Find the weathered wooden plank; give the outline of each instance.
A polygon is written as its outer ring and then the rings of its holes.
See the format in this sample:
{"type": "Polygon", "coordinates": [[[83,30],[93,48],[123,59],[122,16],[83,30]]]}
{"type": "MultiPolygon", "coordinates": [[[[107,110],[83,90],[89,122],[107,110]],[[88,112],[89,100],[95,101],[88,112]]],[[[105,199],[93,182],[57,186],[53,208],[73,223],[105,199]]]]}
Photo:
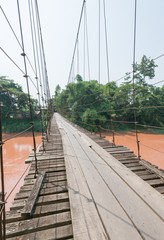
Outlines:
{"type": "MultiPolygon", "coordinates": [[[[49,195],[58,193],[67,192],[68,190],[66,186],[59,186],[55,187],[55,186],[52,188],[43,188],[41,189],[39,194],[40,196],[45,195],[49,195]]],[[[28,198],[30,195],[32,189],[28,190],[30,191],[22,192],[20,192],[15,195],[14,200],[23,199],[28,198]]]]}
{"type": "MultiPolygon", "coordinates": [[[[62,212],[66,212],[70,211],[70,206],[69,202],[60,202],[62,203],[49,204],[51,205],[36,206],[34,209],[33,216],[32,216],[33,218],[45,216],[53,214],[61,213],[62,212]]],[[[6,215],[6,223],[8,223],[20,221],[22,220],[21,213],[15,212],[7,212],[6,215]]]]}
{"type": "Polygon", "coordinates": [[[98,144],[101,146],[105,149],[111,148],[109,149],[115,148],[119,148],[117,147],[122,148],[120,147],[126,148],[122,145],[112,147],[114,146],[111,146],[110,142],[109,145],[105,144],[107,145],[104,144],[100,145],[102,144],[98,144]]]}
{"type": "Polygon", "coordinates": [[[62,240],[66,239],[73,240],[72,224],[71,226],[69,223],[69,225],[57,227],[58,228],[47,229],[49,230],[43,230],[35,233],[31,233],[26,235],[24,235],[14,238],[9,238],[12,240],[38,240],[49,239],[62,240]]]}
{"type": "Polygon", "coordinates": [[[138,157],[134,156],[122,156],[118,155],[120,156],[114,156],[117,160],[121,161],[125,160],[129,161],[127,160],[138,160],[138,157]]]}
{"type": "Polygon", "coordinates": [[[46,172],[42,172],[38,174],[37,178],[33,187],[32,191],[31,191],[25,206],[23,210],[22,211],[21,216],[24,218],[26,218],[32,215],[32,212],[35,204],[42,185],[44,177],[45,177],[46,172]]]}
{"type": "Polygon", "coordinates": [[[103,160],[97,156],[97,154],[89,149],[84,145],[82,141],[81,140],[82,147],[85,152],[87,152],[87,155],[90,156],[90,160],[101,175],[104,180],[112,191],[114,195],[118,200],[124,209],[135,225],[143,237],[145,239],[149,239],[148,234],[153,238],[155,239],[159,239],[163,240],[161,236],[164,234],[164,224],[157,214],[154,214],[154,212],[127,184],[123,181],[122,180],[118,174],[113,171],[113,170],[110,166],[103,164],[103,160]],[[155,233],[156,230],[159,233],[155,233]],[[136,214],[136,210],[137,208],[137,212],[136,214]]]}
{"type": "MultiPolygon", "coordinates": [[[[120,147],[122,148],[116,147],[112,147],[114,148],[111,147],[109,148],[105,148],[106,151],[111,152],[121,152],[119,151],[123,152],[121,151],[125,152],[129,152],[130,150],[125,147],[120,147]]],[[[103,148],[104,148],[104,147],[103,146],[103,148]]]]}
{"type": "Polygon", "coordinates": [[[53,159],[49,160],[41,161],[39,159],[38,164],[39,165],[46,166],[47,165],[51,165],[55,164],[55,165],[59,164],[63,164],[64,163],[64,159],[53,159]]]}
{"type": "MultiPolygon", "coordinates": [[[[70,141],[73,149],[72,152],[75,152],[74,162],[72,158],[69,162],[73,162],[73,166],[72,170],[73,172],[77,171],[77,166],[80,165],[78,168],[82,169],[82,174],[85,176],[81,179],[82,180],[78,179],[79,173],[76,173],[78,184],[84,181],[84,177],[86,182],[87,180],[87,184],[91,193],[91,197],[90,201],[95,203],[99,215],[108,234],[109,239],[114,239],[112,240],[119,239],[120,235],[122,239],[142,239],[139,234],[135,227],[129,219],[126,214],[117,201],[105,183],[95,169],[84,152],[79,146],[75,140],[74,134],[76,134],[75,129],[71,135],[71,130],[68,125],[64,129],[66,132],[66,134],[63,133],[63,143],[65,136],[69,137],[69,141],[70,141]],[[69,129],[67,132],[67,128],[69,129]]],[[[72,218],[73,224],[73,228],[77,225],[75,224],[72,218]]],[[[75,228],[74,231],[77,235],[77,228],[75,228]]],[[[78,215],[77,214],[77,210],[74,214],[78,215]]],[[[94,221],[96,226],[97,226],[96,222],[94,221]]],[[[92,232],[90,230],[90,235],[92,232]]],[[[73,218],[73,212],[72,213],[73,218]]],[[[69,180],[69,175],[68,178],[69,180]]],[[[71,204],[72,206],[72,201],[71,204]]]]}
{"type": "Polygon", "coordinates": [[[40,194],[40,196],[48,195],[55,194],[63,193],[68,191],[68,188],[65,186],[59,186],[55,187],[55,186],[52,188],[45,188],[41,189],[40,194]]]}
{"type": "Polygon", "coordinates": [[[46,182],[53,182],[62,181],[66,181],[66,175],[62,175],[60,176],[61,175],[57,176],[53,177],[54,176],[50,177],[46,177],[44,180],[44,184],[46,182]]]}
{"type": "MultiPolygon", "coordinates": [[[[38,167],[40,171],[43,169],[49,169],[50,168],[57,169],[65,166],[64,163],[59,163],[55,164],[50,165],[50,164],[45,165],[39,164],[38,167]]],[[[33,164],[30,169],[30,170],[34,170],[35,168],[35,167],[33,164]]]]}
{"type": "Polygon", "coordinates": [[[150,185],[154,187],[159,186],[164,186],[164,181],[161,179],[152,179],[154,180],[149,180],[147,181],[150,185]]]}
{"type": "Polygon", "coordinates": [[[118,151],[108,151],[108,150],[106,151],[111,153],[109,154],[116,155],[114,154],[121,155],[119,154],[124,155],[126,155],[124,154],[128,155],[133,153],[133,151],[129,150],[123,151],[125,150],[121,151],[122,150],[118,151]]]}
{"type": "Polygon", "coordinates": [[[37,202],[36,204],[37,206],[44,205],[48,205],[52,203],[52,204],[55,203],[60,202],[64,202],[68,201],[69,197],[68,199],[68,193],[59,193],[61,194],[57,194],[42,196],[39,197],[37,202]]]}
{"type": "Polygon", "coordinates": [[[125,166],[129,168],[134,167],[140,167],[141,166],[138,162],[135,162],[131,163],[124,163],[125,166]]]}
{"type": "Polygon", "coordinates": [[[24,185],[34,185],[34,184],[36,180],[37,179],[30,179],[28,180],[24,180],[24,185]]]}
{"type": "MultiPolygon", "coordinates": [[[[81,148],[83,148],[83,153],[80,148],[74,139],[75,137],[78,142],[82,141],[80,140],[81,132],[78,136],[75,129],[71,130],[68,125],[66,129],[69,128],[69,132],[73,131],[72,132],[72,137],[70,136],[74,150],[82,163],[81,166],[84,169],[83,172],[86,177],[87,181],[93,177],[94,172],[93,168],[89,164],[89,162],[85,156],[90,156],[90,160],[95,167],[97,171],[101,172],[101,176],[104,180],[109,186],[115,196],[123,207],[126,212],[131,219],[134,224],[142,235],[144,239],[150,239],[149,236],[150,236],[154,239],[163,239],[164,231],[164,223],[159,216],[159,213],[161,217],[164,213],[164,199],[155,191],[153,191],[147,183],[147,187],[144,182],[140,179],[136,179],[136,176],[117,161],[115,160],[102,149],[97,145],[89,140],[88,147],[84,147],[86,142],[82,142],[81,148]],[[141,191],[140,195],[136,194],[136,186],[132,186],[134,182],[132,179],[131,182],[124,182],[126,181],[121,179],[124,177],[125,178],[130,175],[133,177],[135,176],[135,180],[142,182],[144,189],[145,187],[144,193],[141,191]],[[157,203],[150,205],[142,198],[147,198],[147,200],[151,200],[150,195],[150,191],[154,197],[155,195],[161,201],[161,205],[158,207],[157,203]],[[94,153],[90,148],[91,144],[94,149],[94,153]],[[138,209],[137,213],[134,209],[138,209]],[[152,211],[152,206],[155,208],[152,211]],[[109,162],[111,164],[104,164],[109,162]],[[92,173],[89,176],[89,172],[92,173]],[[132,187],[135,187],[134,191],[132,187]],[[97,156],[98,154],[101,158],[97,156]],[[87,176],[87,171],[89,171],[87,176]]],[[[97,177],[94,177],[95,183],[93,183],[93,188],[96,183],[97,177]]],[[[88,186],[91,186],[90,182],[88,186]]],[[[140,187],[142,190],[142,185],[140,187]]],[[[67,134],[69,136],[68,131],[67,134]]]]}
{"type": "MultiPolygon", "coordinates": [[[[46,156],[42,155],[41,156],[37,156],[37,160],[43,162],[44,161],[53,160],[57,160],[64,159],[63,153],[59,154],[55,154],[54,152],[54,155],[50,154],[52,155],[48,154],[48,156],[46,153],[46,156]]],[[[30,163],[35,161],[35,159],[34,158],[29,156],[29,158],[25,160],[26,162],[26,160],[30,162],[30,163]]]]}
{"type": "Polygon", "coordinates": [[[64,179],[63,181],[59,181],[51,182],[44,183],[43,188],[43,189],[46,188],[53,188],[57,186],[67,186],[67,183],[64,179]]]}
{"type": "MultiPolygon", "coordinates": [[[[62,148],[56,148],[55,145],[52,149],[51,146],[49,149],[47,146],[46,151],[46,152],[53,151],[62,150],[62,148]]],[[[43,152],[42,151],[44,152],[45,151],[41,148],[40,147],[39,152],[43,152]]]]}
{"type": "Polygon", "coordinates": [[[160,192],[162,194],[164,194],[164,186],[159,186],[161,187],[156,187],[156,190],[160,192]]]}
{"type": "Polygon", "coordinates": [[[134,174],[127,168],[118,161],[117,161],[108,153],[103,149],[98,146],[98,144],[97,144],[87,137],[85,137],[89,143],[89,145],[92,145],[92,149],[99,155],[100,155],[103,160],[117,172],[128,185],[130,184],[131,188],[147,203],[161,218],[162,219],[164,219],[164,200],[163,196],[154,189],[146,182],[145,182],[135,174],[134,174]]]}
{"type": "MultiPolygon", "coordinates": [[[[36,201],[36,206],[43,205],[47,205],[51,203],[62,202],[68,201],[68,194],[66,191],[65,193],[55,194],[43,196],[39,196],[37,202],[36,201]]],[[[22,199],[18,200],[15,200],[12,204],[10,208],[12,210],[18,210],[23,209],[26,204],[27,200],[28,199],[22,199]]]]}
{"type": "Polygon", "coordinates": [[[147,175],[142,175],[140,176],[142,179],[147,181],[148,180],[157,179],[159,177],[155,174],[145,174],[147,175]]]}
{"type": "Polygon", "coordinates": [[[135,163],[139,163],[139,160],[137,159],[132,160],[134,159],[132,159],[128,159],[130,160],[119,160],[122,164],[135,163]]]}
{"type": "Polygon", "coordinates": [[[33,187],[33,185],[24,185],[20,187],[20,192],[22,192],[31,191],[33,187]]]}
{"type": "MultiPolygon", "coordinates": [[[[46,171],[49,173],[58,172],[65,171],[65,165],[64,167],[54,168],[48,168],[46,171]]],[[[24,185],[30,185],[35,183],[35,179],[29,179],[24,181],[24,185]]]]}
{"type": "Polygon", "coordinates": [[[31,220],[26,220],[19,222],[7,224],[6,234],[8,238],[11,237],[15,237],[30,233],[37,232],[48,229],[59,227],[59,226],[71,224],[71,219],[70,212],[64,212],[66,213],[62,213],[38,218],[29,219],[31,220]]]}
{"type": "Polygon", "coordinates": [[[152,171],[162,178],[164,179],[164,172],[163,172],[156,168],[152,165],[146,161],[145,160],[141,160],[140,162],[143,166],[147,167],[150,171],[152,171]]]}
{"type": "Polygon", "coordinates": [[[143,166],[137,166],[135,167],[129,167],[130,170],[135,172],[139,171],[143,171],[147,169],[143,166]]]}
{"type": "Polygon", "coordinates": [[[103,226],[99,217],[87,185],[85,180],[84,179],[83,174],[76,160],[75,156],[73,156],[72,148],[70,147],[70,143],[68,142],[68,138],[63,132],[63,140],[65,152],[65,161],[67,170],[67,174],[69,194],[70,203],[73,227],[74,239],[79,240],[83,239],[87,240],[91,239],[98,240],[108,239],[103,226]]]}
{"type": "Polygon", "coordinates": [[[147,170],[135,172],[136,175],[140,176],[144,175],[148,175],[152,173],[146,169],[147,170]]]}
{"type": "Polygon", "coordinates": [[[47,205],[36,206],[33,217],[41,217],[47,215],[55,214],[63,212],[67,212],[70,211],[70,205],[68,201],[64,201],[66,202],[61,202],[53,204],[47,205]]]}
{"type": "Polygon", "coordinates": [[[20,200],[16,200],[13,202],[12,203],[11,208],[10,206],[10,210],[18,210],[23,209],[26,203],[27,199],[22,199],[20,200]]]}
{"type": "MultiPolygon", "coordinates": [[[[46,176],[49,177],[62,176],[64,176],[66,173],[66,171],[59,171],[61,172],[56,172],[46,173],[46,176]]],[[[34,178],[34,174],[35,173],[31,172],[25,177],[26,181],[28,179],[33,179],[34,178]]]]}

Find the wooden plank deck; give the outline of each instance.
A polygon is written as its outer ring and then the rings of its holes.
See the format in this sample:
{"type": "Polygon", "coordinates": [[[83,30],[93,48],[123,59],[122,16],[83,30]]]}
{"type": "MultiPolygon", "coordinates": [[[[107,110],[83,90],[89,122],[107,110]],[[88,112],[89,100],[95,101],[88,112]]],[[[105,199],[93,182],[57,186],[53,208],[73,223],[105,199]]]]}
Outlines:
{"type": "MultiPolygon", "coordinates": [[[[57,121],[64,145],[64,149],[69,195],[71,206],[74,239],[110,239],[112,240],[151,239],[156,239],[163,240],[164,232],[164,197],[158,192],[115,158],[111,154],[101,147],[85,134],[79,131],[57,114],[56,115],[57,121]],[[93,214],[94,220],[94,226],[90,220],[93,214]],[[98,238],[98,232],[103,236],[104,233],[104,237],[98,238]],[[90,237],[96,232],[94,238],[90,237]],[[88,214],[88,209],[91,209],[90,214],[88,214]]],[[[144,166],[139,166],[135,165],[130,168],[140,171],[146,169],[144,166]]],[[[115,152],[118,155],[124,156],[126,150],[121,153],[115,152]]],[[[129,151],[128,155],[131,156],[132,152],[129,151]]]]}
{"type": "Polygon", "coordinates": [[[33,154],[30,154],[29,159],[25,162],[31,162],[31,166],[28,174],[24,180],[24,184],[16,195],[9,212],[6,215],[6,229],[7,239],[31,240],[50,239],[72,239],[73,237],[71,216],[69,199],[68,194],[67,181],[66,177],[65,162],[63,153],[61,137],[55,122],[54,120],[51,125],[51,134],[48,142],[45,141],[46,152],[41,151],[37,153],[38,165],[38,172],[37,178],[34,178],[35,169],[34,168],[35,164],[34,161],[33,154]]]}
{"type": "Polygon", "coordinates": [[[41,148],[37,154],[39,173],[36,179],[34,179],[35,168],[34,157],[32,153],[25,162],[31,163],[31,167],[27,176],[25,177],[24,184],[16,195],[10,210],[7,214],[7,239],[18,240],[47,240],[51,239],[99,240],[163,240],[164,232],[164,198],[162,194],[164,191],[164,182],[163,173],[157,169],[153,170],[154,168],[145,162],[140,163],[132,151],[122,146],[115,146],[104,139],[101,139],[97,136],[72,125],[58,114],[54,114],[51,124],[51,131],[50,135],[45,143],[46,152],[41,148]],[[44,178],[41,172],[45,172],[44,178]]]}

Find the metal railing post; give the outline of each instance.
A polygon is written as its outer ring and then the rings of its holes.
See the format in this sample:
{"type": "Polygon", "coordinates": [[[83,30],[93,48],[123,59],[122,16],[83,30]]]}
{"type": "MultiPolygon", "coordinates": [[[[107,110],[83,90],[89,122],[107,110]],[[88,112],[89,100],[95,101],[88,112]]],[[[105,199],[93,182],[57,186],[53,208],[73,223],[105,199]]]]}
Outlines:
{"type": "Polygon", "coordinates": [[[99,133],[100,139],[102,137],[101,130],[101,120],[99,120],[99,133]]]}
{"type": "Polygon", "coordinates": [[[6,233],[5,216],[5,194],[4,179],[4,175],[3,158],[3,149],[2,132],[2,123],[1,106],[1,91],[0,94],[0,159],[1,175],[1,192],[2,190],[1,195],[2,193],[1,200],[2,204],[0,208],[1,212],[2,211],[0,215],[0,220],[1,218],[0,223],[1,223],[0,230],[0,235],[2,240],[5,240],[6,238],[6,233]]]}
{"type": "Polygon", "coordinates": [[[113,122],[111,118],[111,122],[112,134],[112,142],[114,146],[115,144],[115,132],[113,122]]]}

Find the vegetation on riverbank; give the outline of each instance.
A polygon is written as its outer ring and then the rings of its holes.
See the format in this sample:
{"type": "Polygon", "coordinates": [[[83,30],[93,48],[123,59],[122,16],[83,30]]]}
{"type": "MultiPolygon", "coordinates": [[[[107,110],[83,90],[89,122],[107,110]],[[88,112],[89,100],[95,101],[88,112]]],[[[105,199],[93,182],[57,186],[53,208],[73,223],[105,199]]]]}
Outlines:
{"type": "MultiPolygon", "coordinates": [[[[55,91],[54,106],[56,110],[76,124],[80,125],[91,131],[99,131],[101,125],[101,130],[112,129],[127,131],[135,129],[134,110],[134,103],[133,98],[135,98],[136,118],[138,124],[138,129],[145,130],[153,130],[149,126],[156,126],[164,128],[164,86],[160,87],[150,84],[150,80],[154,78],[155,74],[155,69],[157,66],[154,61],[144,56],[143,57],[140,63],[135,65],[134,80],[135,82],[133,87],[133,80],[131,74],[127,73],[122,84],[119,87],[115,82],[111,82],[104,85],[95,80],[88,81],[84,81],[80,75],[77,75],[74,83],[69,83],[66,87],[66,89],[61,91],[60,85],[57,86],[55,91]]],[[[158,129],[154,129],[153,132],[163,132],[163,130],[158,129]]]]}
{"type": "MultiPolygon", "coordinates": [[[[26,129],[31,127],[30,120],[31,119],[12,119],[8,118],[4,119],[3,117],[2,127],[2,131],[5,133],[9,133],[18,132],[24,131],[26,129]]],[[[34,118],[34,131],[37,132],[41,132],[41,127],[40,118],[38,117],[36,118],[34,118]]],[[[31,131],[31,129],[28,130],[31,131]]]]}
{"type": "MultiPolygon", "coordinates": [[[[26,129],[31,127],[30,120],[29,104],[28,94],[24,93],[21,86],[13,81],[9,79],[4,76],[0,76],[0,100],[1,104],[2,120],[2,130],[4,133],[8,133],[19,132],[23,131],[26,129]]],[[[37,100],[33,98],[31,98],[34,126],[34,130],[37,132],[41,132],[40,114],[37,100]]]]}

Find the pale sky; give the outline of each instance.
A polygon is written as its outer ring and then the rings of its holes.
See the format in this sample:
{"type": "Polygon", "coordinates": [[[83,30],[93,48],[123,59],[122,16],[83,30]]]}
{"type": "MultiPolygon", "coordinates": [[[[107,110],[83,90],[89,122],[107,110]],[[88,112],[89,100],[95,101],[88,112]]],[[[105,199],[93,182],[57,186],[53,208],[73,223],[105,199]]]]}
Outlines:
{"type": "MultiPolygon", "coordinates": [[[[83,0],[38,0],[42,29],[45,52],[46,57],[49,80],[51,95],[54,94],[55,87],[58,83],[63,89],[67,84],[74,46],[81,9],[83,0]]],[[[109,50],[110,76],[110,80],[114,81],[121,77],[127,72],[132,71],[133,51],[133,34],[134,12],[134,0],[106,0],[106,8],[109,50]]],[[[164,0],[138,0],[137,15],[137,30],[136,53],[136,60],[138,63],[144,54],[148,57],[154,58],[164,53],[164,32],[163,28],[164,22],[164,0]]],[[[91,79],[98,79],[98,0],[86,0],[87,6],[88,27],[90,56],[91,79]]],[[[0,45],[17,63],[24,70],[22,57],[20,56],[21,50],[7,24],[0,10],[0,45]]],[[[23,86],[23,90],[27,92],[25,80],[13,64],[8,60],[0,50],[0,75],[7,76],[23,86]]],[[[25,47],[26,53],[33,63],[32,46],[31,40],[27,0],[20,0],[25,47]]],[[[20,34],[19,30],[16,0],[1,0],[0,3],[13,27],[16,32],[20,40],[20,34]]],[[[104,25],[103,10],[101,5],[101,83],[107,83],[107,75],[104,33],[104,25]]],[[[153,83],[164,79],[164,56],[156,61],[158,65],[155,78],[150,82],[153,83]]],[[[79,40],[80,44],[80,74],[83,75],[83,44],[84,32],[82,23],[79,40]]],[[[36,97],[36,91],[30,83],[32,95],[36,97]]],[[[28,74],[34,79],[34,75],[28,67],[28,74]]],[[[86,80],[88,80],[87,62],[86,64],[86,80]]]]}

